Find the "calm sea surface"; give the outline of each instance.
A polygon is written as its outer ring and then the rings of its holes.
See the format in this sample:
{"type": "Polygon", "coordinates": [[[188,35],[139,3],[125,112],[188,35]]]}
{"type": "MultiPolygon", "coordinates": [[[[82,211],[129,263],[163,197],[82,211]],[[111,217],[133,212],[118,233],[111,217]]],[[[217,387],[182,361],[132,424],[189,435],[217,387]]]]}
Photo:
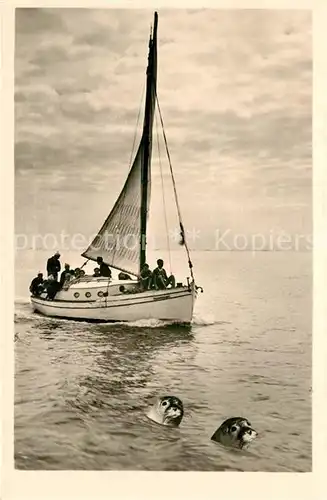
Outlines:
{"type": "Polygon", "coordinates": [[[15,356],[15,464],[18,469],[160,470],[311,471],[311,257],[310,253],[268,252],[253,254],[245,252],[194,252],[193,257],[197,282],[205,288],[196,303],[194,324],[187,328],[156,322],[141,322],[130,324],[92,324],[45,318],[32,313],[28,296],[28,285],[48,255],[39,251],[37,259],[28,252],[20,252],[16,267],[15,356]],[[223,420],[231,416],[245,416],[260,434],[248,451],[231,451],[211,442],[210,437],[223,420]],[[180,428],[171,430],[151,423],[144,415],[152,396],[174,393],[184,401],[185,415],[180,428]]]}

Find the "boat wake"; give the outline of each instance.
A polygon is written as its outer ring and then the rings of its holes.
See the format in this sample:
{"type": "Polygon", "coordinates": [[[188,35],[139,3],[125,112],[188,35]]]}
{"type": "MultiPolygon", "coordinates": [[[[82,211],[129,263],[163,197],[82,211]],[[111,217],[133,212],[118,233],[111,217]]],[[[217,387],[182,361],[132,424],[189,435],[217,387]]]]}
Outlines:
{"type": "Polygon", "coordinates": [[[210,326],[220,324],[229,324],[230,322],[223,321],[219,321],[215,319],[213,315],[204,315],[204,316],[197,314],[198,315],[194,315],[192,322],[193,327],[194,326],[210,326]]]}
{"type": "Polygon", "coordinates": [[[179,322],[173,321],[169,321],[153,319],[142,319],[144,320],[139,320],[132,322],[125,322],[115,323],[116,325],[119,324],[130,327],[137,328],[161,328],[169,326],[177,325],[181,326],[184,324],[179,322]]]}
{"type": "MultiPolygon", "coordinates": [[[[133,322],[125,322],[115,323],[116,325],[118,324],[126,326],[142,328],[159,328],[171,326],[183,326],[183,323],[176,321],[168,321],[152,319],[147,319],[149,320],[143,319],[145,320],[140,320],[133,322]]],[[[210,326],[220,324],[228,324],[231,322],[221,321],[217,321],[214,317],[209,315],[207,316],[201,316],[197,315],[192,319],[191,326],[210,326]]],[[[189,324],[186,325],[189,326],[189,324]]]]}

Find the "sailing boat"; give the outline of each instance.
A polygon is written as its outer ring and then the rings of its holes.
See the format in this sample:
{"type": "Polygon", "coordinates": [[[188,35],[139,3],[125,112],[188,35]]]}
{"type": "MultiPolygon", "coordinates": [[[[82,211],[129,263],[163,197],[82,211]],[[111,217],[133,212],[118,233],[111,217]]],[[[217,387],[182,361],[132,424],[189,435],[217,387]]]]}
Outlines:
{"type": "Polygon", "coordinates": [[[158,15],[155,11],[153,30],[150,35],[148,61],[146,76],[146,95],[142,136],[133,162],[124,186],[112,210],[92,243],[82,254],[87,260],[96,261],[98,257],[102,257],[104,264],[135,277],[124,281],[101,277],[84,277],[76,279],[67,284],[56,294],[54,299],[49,300],[46,293],[30,298],[35,311],[47,316],[78,320],[119,321],[135,321],[143,319],[154,319],[185,323],[191,323],[195,299],[199,289],[203,291],[201,287],[196,286],[189,252],[177,197],[176,189],[157,93],[157,35],[158,15]],[[146,247],[147,225],[150,201],[152,142],[153,123],[156,103],[157,103],[161,121],[174,189],[175,199],[179,219],[181,242],[186,251],[191,276],[187,280],[187,284],[179,283],[173,288],[141,290],[139,286],[140,273],[146,261],[146,247]],[[131,236],[136,239],[137,243],[134,247],[120,244],[131,236]]]}

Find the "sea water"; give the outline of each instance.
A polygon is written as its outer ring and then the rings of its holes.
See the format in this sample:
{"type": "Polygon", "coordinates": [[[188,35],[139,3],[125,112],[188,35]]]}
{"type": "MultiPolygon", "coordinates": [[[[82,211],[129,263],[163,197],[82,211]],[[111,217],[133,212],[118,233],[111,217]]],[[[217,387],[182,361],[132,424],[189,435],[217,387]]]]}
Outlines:
{"type": "MultiPolygon", "coordinates": [[[[47,253],[20,251],[16,267],[15,339],[15,466],[19,469],[65,470],[70,469],[94,470],[287,471],[311,471],[311,254],[298,252],[193,252],[195,279],[205,289],[196,302],[192,326],[182,327],[158,321],[141,321],[129,324],[94,324],[47,318],[33,313],[29,301],[28,286],[38,269],[33,269],[32,262],[43,270],[47,253]],[[223,420],[232,416],[245,416],[260,435],[247,451],[233,451],[211,442],[210,437],[223,420]],[[144,415],[153,396],[174,394],[183,400],[186,415],[178,429],[169,429],[152,423],[144,415]]],[[[184,280],[185,274],[179,275],[180,263],[184,254],[175,255],[177,281],[184,280]]]]}

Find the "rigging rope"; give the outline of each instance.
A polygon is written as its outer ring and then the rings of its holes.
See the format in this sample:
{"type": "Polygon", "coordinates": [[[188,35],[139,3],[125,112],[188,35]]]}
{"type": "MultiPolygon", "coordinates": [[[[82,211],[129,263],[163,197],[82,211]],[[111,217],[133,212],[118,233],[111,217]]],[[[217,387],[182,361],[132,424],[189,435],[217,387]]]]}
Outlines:
{"type": "Polygon", "coordinates": [[[168,228],[167,215],[165,199],[164,187],[163,176],[161,159],[160,150],[160,146],[158,130],[157,117],[157,113],[155,114],[156,130],[158,150],[158,151],[160,170],[161,180],[163,201],[164,211],[165,224],[166,228],[167,244],[169,260],[170,272],[170,276],[172,273],[172,269],[171,256],[169,238],[169,232],[168,228]]]}
{"type": "Polygon", "coordinates": [[[175,180],[173,172],[171,160],[169,152],[168,147],[165,131],[161,111],[157,94],[156,95],[156,99],[158,107],[159,114],[161,122],[164,140],[171,173],[174,191],[175,199],[178,215],[180,227],[181,241],[181,245],[184,245],[187,253],[189,266],[192,279],[194,281],[193,269],[193,265],[190,258],[190,253],[187,245],[184,228],[182,220],[181,213],[178,201],[176,186],[175,180]]]}

